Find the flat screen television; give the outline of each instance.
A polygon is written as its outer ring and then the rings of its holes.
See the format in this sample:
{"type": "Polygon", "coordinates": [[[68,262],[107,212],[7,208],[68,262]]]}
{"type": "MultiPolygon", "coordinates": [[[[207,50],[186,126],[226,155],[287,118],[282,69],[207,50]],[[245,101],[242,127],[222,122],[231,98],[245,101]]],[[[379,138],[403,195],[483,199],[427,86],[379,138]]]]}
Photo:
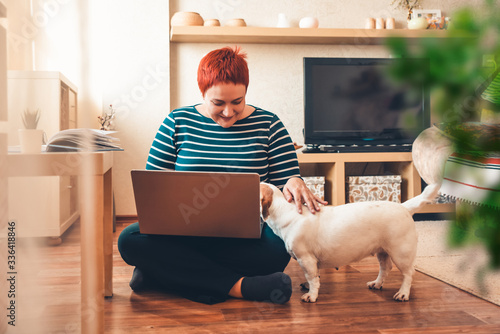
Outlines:
{"type": "MultiPolygon", "coordinates": [[[[327,145],[361,145],[365,146],[390,145],[407,145],[412,143],[420,131],[428,127],[430,123],[430,113],[429,90],[423,87],[415,89],[393,81],[388,72],[388,67],[399,59],[393,58],[304,58],[304,86],[305,144],[314,146],[327,145]]],[[[426,72],[429,68],[422,68],[426,72]]]]}

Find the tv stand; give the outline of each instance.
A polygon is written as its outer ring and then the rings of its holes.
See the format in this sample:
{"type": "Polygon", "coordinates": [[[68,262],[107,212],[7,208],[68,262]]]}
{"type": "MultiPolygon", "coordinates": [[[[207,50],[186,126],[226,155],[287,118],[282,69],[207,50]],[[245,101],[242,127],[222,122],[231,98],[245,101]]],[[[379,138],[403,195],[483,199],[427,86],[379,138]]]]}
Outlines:
{"type": "Polygon", "coordinates": [[[328,145],[322,146],[316,145],[312,145],[303,150],[302,153],[359,153],[382,152],[411,152],[412,148],[412,144],[395,144],[373,145],[358,145],[354,144],[352,145],[328,145]]]}
{"type": "MultiPolygon", "coordinates": [[[[421,194],[421,179],[413,164],[411,152],[380,152],[358,153],[333,153],[324,152],[320,153],[301,153],[297,154],[302,176],[325,176],[325,200],[331,205],[340,205],[345,203],[346,176],[354,176],[351,172],[352,167],[358,167],[350,165],[359,164],[364,165],[371,162],[378,163],[383,163],[384,171],[392,174],[401,175],[402,179],[401,190],[401,198],[402,202],[421,194]]],[[[451,212],[455,210],[453,204],[429,204],[420,211],[420,213],[428,213],[451,212]]]]}
{"type": "Polygon", "coordinates": [[[302,151],[302,153],[320,153],[324,152],[324,151],[321,146],[317,145],[307,145],[302,151]]]}

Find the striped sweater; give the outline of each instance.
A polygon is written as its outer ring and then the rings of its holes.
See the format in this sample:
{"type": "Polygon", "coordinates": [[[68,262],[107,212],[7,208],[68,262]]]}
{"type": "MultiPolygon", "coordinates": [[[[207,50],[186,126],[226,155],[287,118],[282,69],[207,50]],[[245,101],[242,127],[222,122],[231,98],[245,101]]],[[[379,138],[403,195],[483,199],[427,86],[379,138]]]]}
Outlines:
{"type": "Polygon", "coordinates": [[[167,169],[185,171],[232,172],[259,173],[261,182],[269,182],[280,188],[292,177],[300,177],[298,161],[291,138],[281,121],[275,114],[258,108],[249,116],[236,122],[233,126],[224,129],[210,118],[201,115],[192,105],[174,110],[165,118],[156,135],[150,150],[147,162],[146,169],[153,170],[167,169]]]}

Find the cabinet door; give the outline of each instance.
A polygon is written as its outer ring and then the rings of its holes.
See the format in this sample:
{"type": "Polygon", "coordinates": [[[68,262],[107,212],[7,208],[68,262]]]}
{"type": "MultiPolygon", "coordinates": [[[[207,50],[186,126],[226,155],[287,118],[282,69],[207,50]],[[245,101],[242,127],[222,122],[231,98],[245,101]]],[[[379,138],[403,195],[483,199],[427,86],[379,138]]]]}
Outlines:
{"type": "Polygon", "coordinates": [[[60,206],[60,177],[56,176],[44,176],[40,177],[10,177],[8,180],[8,188],[9,192],[8,201],[8,211],[9,219],[16,220],[20,237],[49,237],[60,236],[60,223],[61,219],[59,210],[60,206]]]}
{"type": "Polygon", "coordinates": [[[61,82],[60,93],[60,130],[68,129],[72,128],[76,128],[77,124],[77,96],[76,92],[63,82],[61,82]]]}
{"type": "Polygon", "coordinates": [[[65,84],[61,82],[60,91],[60,124],[59,126],[60,130],[64,130],[70,128],[69,123],[70,116],[69,115],[69,87],[65,84]]]}
{"type": "Polygon", "coordinates": [[[71,89],[69,89],[69,128],[76,128],[77,126],[77,93],[71,89]]]}
{"type": "Polygon", "coordinates": [[[78,212],[78,176],[60,176],[60,218],[62,222],[69,220],[71,216],[78,212]]]}

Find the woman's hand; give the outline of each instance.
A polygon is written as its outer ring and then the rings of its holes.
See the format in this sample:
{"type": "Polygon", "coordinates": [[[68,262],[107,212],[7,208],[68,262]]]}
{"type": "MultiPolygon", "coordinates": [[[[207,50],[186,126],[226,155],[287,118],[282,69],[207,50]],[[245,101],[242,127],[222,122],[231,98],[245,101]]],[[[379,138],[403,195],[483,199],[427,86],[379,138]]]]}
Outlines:
{"type": "Polygon", "coordinates": [[[318,211],[320,211],[320,207],[319,203],[325,205],[327,204],[327,202],[314,195],[307,187],[305,183],[302,179],[297,177],[293,177],[287,181],[283,189],[283,193],[287,201],[291,203],[294,199],[298,211],[301,215],[302,211],[302,205],[306,204],[312,214],[314,214],[318,211]]]}

